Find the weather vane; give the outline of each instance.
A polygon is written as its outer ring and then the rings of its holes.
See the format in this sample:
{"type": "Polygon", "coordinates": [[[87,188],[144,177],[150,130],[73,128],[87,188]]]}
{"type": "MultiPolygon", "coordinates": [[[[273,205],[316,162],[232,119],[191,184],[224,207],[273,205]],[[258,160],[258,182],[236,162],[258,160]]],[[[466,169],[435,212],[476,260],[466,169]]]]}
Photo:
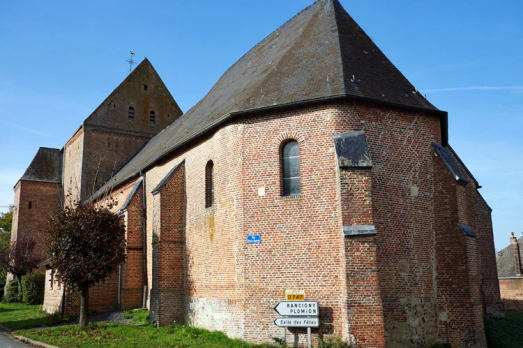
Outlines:
{"type": "Polygon", "coordinates": [[[135,54],[134,52],[130,51],[131,58],[129,59],[131,60],[126,60],[126,62],[128,62],[130,66],[129,71],[129,75],[132,71],[133,65],[137,64],[136,63],[133,59],[133,57],[135,54]]]}

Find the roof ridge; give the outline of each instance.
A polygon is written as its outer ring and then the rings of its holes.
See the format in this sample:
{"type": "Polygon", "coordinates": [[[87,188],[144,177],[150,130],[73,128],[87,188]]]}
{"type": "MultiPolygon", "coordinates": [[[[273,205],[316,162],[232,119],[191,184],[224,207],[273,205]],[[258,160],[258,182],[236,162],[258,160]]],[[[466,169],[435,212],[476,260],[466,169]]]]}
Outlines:
{"type": "Polygon", "coordinates": [[[316,0],[316,1],[302,10],[284,23],[270,33],[261,40],[238,59],[227,69],[223,73],[218,80],[230,70],[239,62],[263,42],[273,34],[279,30],[301,14],[320,2],[327,1],[331,2],[334,0],[316,0]]]}
{"type": "MultiPolygon", "coordinates": [[[[301,32],[296,38],[292,45],[286,50],[274,64],[274,69],[278,70],[278,68],[281,64],[281,63],[289,53],[292,53],[294,47],[299,43],[299,39],[303,36],[315,18],[317,13],[311,16],[301,32]]],[[[332,2],[332,0],[318,0],[295,16],[290,20],[285,23],[286,24],[292,20],[292,19],[311,7],[315,4],[319,2],[328,1],[332,2]]],[[[271,73],[269,73],[260,81],[258,81],[257,86],[261,85],[272,77],[271,73]]],[[[258,45],[262,43],[265,39],[269,37],[270,35],[259,42],[258,45]]],[[[283,25],[273,32],[273,33],[280,29],[283,25]]],[[[219,119],[225,116],[224,115],[217,119],[219,119]]],[[[254,90],[253,93],[257,93],[254,90]]]]}
{"type": "Polygon", "coordinates": [[[39,149],[43,149],[54,150],[60,151],[60,149],[58,148],[44,147],[39,147],[39,149]]]}

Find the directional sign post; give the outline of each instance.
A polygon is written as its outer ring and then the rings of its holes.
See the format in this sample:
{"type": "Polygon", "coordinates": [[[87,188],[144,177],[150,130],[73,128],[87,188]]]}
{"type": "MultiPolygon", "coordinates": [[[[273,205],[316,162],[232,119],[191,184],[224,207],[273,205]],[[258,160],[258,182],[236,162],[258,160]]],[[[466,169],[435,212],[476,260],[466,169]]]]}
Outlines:
{"type": "Polygon", "coordinates": [[[319,327],[319,318],[317,317],[278,317],[274,322],[277,326],[282,327],[319,327]]]}
{"type": "Polygon", "coordinates": [[[314,301],[281,301],[273,308],[277,313],[283,316],[319,316],[318,302],[314,301]]]}
{"type": "MultiPolygon", "coordinates": [[[[308,340],[308,347],[311,348],[311,327],[319,327],[319,309],[317,301],[281,301],[273,308],[276,312],[284,317],[277,318],[274,322],[277,326],[285,328],[288,327],[303,327],[307,328],[308,340]]],[[[285,333],[284,335],[284,341],[285,339],[285,333]]]]}

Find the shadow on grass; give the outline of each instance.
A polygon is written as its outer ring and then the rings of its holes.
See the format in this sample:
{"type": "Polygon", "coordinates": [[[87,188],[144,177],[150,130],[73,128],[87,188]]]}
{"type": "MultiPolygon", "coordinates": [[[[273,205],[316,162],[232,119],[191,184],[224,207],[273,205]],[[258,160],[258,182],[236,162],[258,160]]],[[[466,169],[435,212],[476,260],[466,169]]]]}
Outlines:
{"type": "Polygon", "coordinates": [[[519,348],[523,347],[523,312],[513,311],[509,311],[505,311],[506,317],[497,319],[485,319],[485,325],[488,347],[491,348],[519,348]]]}
{"type": "Polygon", "coordinates": [[[14,331],[17,330],[45,326],[51,326],[59,324],[62,322],[62,318],[57,315],[53,315],[42,318],[15,320],[8,321],[1,323],[5,326],[14,331]]]}

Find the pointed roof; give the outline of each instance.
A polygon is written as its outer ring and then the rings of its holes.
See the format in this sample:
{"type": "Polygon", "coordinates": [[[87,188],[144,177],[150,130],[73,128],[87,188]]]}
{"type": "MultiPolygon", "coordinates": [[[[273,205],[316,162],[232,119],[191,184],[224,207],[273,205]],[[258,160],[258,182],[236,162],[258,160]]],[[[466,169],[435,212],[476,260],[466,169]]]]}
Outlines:
{"type": "MultiPolygon", "coordinates": [[[[84,125],[89,125],[106,126],[110,122],[107,118],[115,117],[118,118],[117,114],[106,113],[106,111],[109,105],[120,98],[129,94],[131,89],[142,88],[142,82],[154,81],[158,83],[159,90],[165,91],[165,92],[169,99],[165,101],[172,104],[170,108],[176,116],[182,115],[183,113],[176,101],[172,96],[150,61],[146,57],[109,95],[83,122],[84,125]]],[[[152,129],[148,133],[156,133],[156,131],[152,129]]],[[[147,127],[146,127],[140,131],[146,131],[147,127]]]]}
{"type": "Polygon", "coordinates": [[[337,0],[319,0],[298,14],[254,47],[226,71],[206,96],[175,122],[155,137],[118,173],[103,188],[107,188],[127,179],[181,145],[222,123],[231,117],[243,113],[270,108],[341,98],[358,99],[434,112],[445,115],[426,100],[396,68],[349,15],[337,0]]]}
{"type": "Polygon", "coordinates": [[[40,147],[37,153],[29,166],[23,175],[20,180],[45,182],[56,183],[61,183],[62,175],[62,154],[59,149],[40,147]]]}

